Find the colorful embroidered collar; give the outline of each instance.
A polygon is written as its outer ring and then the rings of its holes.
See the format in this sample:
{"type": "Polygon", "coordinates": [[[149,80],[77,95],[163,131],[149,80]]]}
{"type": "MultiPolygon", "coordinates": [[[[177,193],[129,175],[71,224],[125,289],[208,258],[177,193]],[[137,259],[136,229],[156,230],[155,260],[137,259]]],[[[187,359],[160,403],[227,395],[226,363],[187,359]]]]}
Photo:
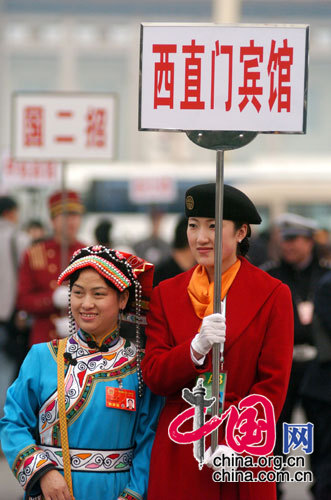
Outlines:
{"type": "Polygon", "coordinates": [[[93,349],[97,351],[106,352],[118,342],[119,338],[119,328],[117,327],[106,335],[102,340],[101,344],[98,344],[93,336],[87,333],[80,329],[78,331],[78,336],[85,342],[86,342],[89,348],[93,349]]]}

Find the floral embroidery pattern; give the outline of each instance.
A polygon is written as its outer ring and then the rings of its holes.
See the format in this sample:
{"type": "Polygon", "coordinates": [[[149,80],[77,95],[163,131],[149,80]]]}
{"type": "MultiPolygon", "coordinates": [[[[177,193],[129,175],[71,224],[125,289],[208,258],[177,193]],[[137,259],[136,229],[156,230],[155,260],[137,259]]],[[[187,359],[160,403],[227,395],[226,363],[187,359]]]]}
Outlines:
{"type": "MultiPolygon", "coordinates": [[[[133,458],[133,449],[117,450],[94,450],[70,449],[71,463],[71,469],[74,470],[89,472],[121,472],[130,470],[133,458]]],[[[62,449],[54,447],[41,446],[48,459],[55,463],[58,469],[63,469],[63,464],[62,449]]]]}
{"type": "Polygon", "coordinates": [[[48,464],[56,465],[53,461],[49,459],[45,452],[35,445],[33,445],[22,451],[14,463],[13,467],[13,471],[17,479],[22,487],[25,488],[27,484],[31,479],[36,472],[42,467],[48,464]]]}
{"type": "MultiPolygon", "coordinates": [[[[89,401],[89,398],[93,392],[94,386],[99,380],[105,380],[109,381],[124,377],[136,371],[137,363],[137,354],[136,347],[132,343],[120,338],[119,342],[106,352],[96,352],[87,347],[87,343],[83,342],[76,334],[68,339],[66,348],[66,352],[70,354],[72,359],[78,361],[74,365],[67,363],[65,379],[65,399],[66,405],[68,426],[79,415],[89,401]]],[[[41,444],[55,445],[59,445],[59,424],[57,396],[57,390],[50,397],[42,406],[39,413],[39,431],[41,444]]],[[[49,343],[49,347],[51,351],[57,351],[57,341],[49,343]]]]}

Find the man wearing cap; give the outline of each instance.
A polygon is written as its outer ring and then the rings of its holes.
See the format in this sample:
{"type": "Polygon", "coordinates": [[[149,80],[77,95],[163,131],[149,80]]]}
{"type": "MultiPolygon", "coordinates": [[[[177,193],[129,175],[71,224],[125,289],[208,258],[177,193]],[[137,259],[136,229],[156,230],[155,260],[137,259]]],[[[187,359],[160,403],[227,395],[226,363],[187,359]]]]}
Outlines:
{"type": "Polygon", "coordinates": [[[20,270],[18,284],[18,307],[33,315],[34,321],[29,341],[30,345],[50,340],[66,334],[66,329],[61,319],[61,310],[66,306],[67,294],[65,290],[57,287],[57,277],[66,266],[71,256],[75,251],[85,245],[77,240],[77,234],[80,226],[81,218],[84,208],[78,194],[72,190],[64,192],[56,192],[50,196],[48,203],[53,232],[52,238],[34,244],[26,252],[20,270]]]}
{"type": "Polygon", "coordinates": [[[300,395],[303,378],[317,352],[314,345],[313,326],[314,297],[317,284],[320,279],[329,269],[330,263],[319,259],[316,250],[314,239],[314,232],[318,226],[314,220],[291,213],[287,213],[278,217],[275,222],[279,230],[280,244],[280,258],[278,262],[272,261],[268,262],[261,267],[274,277],[279,279],[288,285],[292,293],[294,316],[294,345],[292,369],[287,396],[281,416],[278,422],[278,427],[276,449],[279,455],[282,451],[282,422],[290,423],[295,406],[300,403],[300,395]]]}
{"type": "Polygon", "coordinates": [[[314,476],[314,483],[312,490],[315,499],[326,500],[330,499],[331,484],[331,362],[331,272],[325,273],[317,285],[314,303],[314,310],[313,331],[317,349],[317,356],[310,364],[302,384],[302,400],[307,412],[307,419],[314,424],[314,450],[311,456],[311,466],[314,476]]]}

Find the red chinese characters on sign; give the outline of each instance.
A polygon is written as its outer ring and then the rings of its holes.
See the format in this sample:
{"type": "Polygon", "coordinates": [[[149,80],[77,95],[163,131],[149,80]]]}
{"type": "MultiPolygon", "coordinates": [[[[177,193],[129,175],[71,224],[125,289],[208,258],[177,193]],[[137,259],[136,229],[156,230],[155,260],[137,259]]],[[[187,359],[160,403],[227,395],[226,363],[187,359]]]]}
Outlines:
{"type": "Polygon", "coordinates": [[[160,57],[159,61],[155,63],[154,88],[154,109],[161,105],[162,106],[169,106],[170,109],[173,109],[174,92],[174,63],[169,61],[169,54],[178,52],[175,44],[153,44],[153,53],[159,53],[160,57]]]}
{"type": "Polygon", "coordinates": [[[259,113],[263,104],[267,100],[262,100],[262,95],[270,97],[267,102],[271,112],[277,99],[277,112],[291,112],[291,68],[293,64],[293,47],[288,46],[288,41],[285,37],[277,51],[276,42],[272,40],[269,51],[266,47],[257,45],[252,38],[247,45],[240,46],[235,57],[233,45],[222,44],[218,39],[215,43],[215,49],[211,50],[209,55],[205,44],[197,44],[196,40],[192,40],[190,44],[181,47],[177,44],[153,44],[153,53],[158,53],[160,58],[154,65],[154,110],[161,106],[166,106],[170,109],[205,109],[206,101],[202,99],[202,87],[210,88],[210,109],[215,109],[215,85],[226,85],[226,93],[227,97],[224,103],[225,110],[230,111],[236,98],[240,112],[251,106],[259,113]],[[175,101],[174,94],[174,84],[177,70],[185,75],[182,89],[176,91],[176,95],[184,95],[184,100],[175,101]],[[235,69],[241,77],[243,83],[236,88],[234,74],[235,69]],[[208,58],[210,58],[209,71],[204,70],[208,58]],[[216,74],[223,76],[221,81],[216,82],[216,74]],[[179,65],[185,65],[184,71],[179,65]],[[268,89],[265,81],[269,82],[268,89]],[[180,54],[186,55],[180,58],[180,54]],[[217,64],[220,70],[217,72],[217,64]]]}
{"type": "Polygon", "coordinates": [[[107,112],[104,108],[89,108],[87,115],[86,142],[86,147],[96,147],[100,148],[106,146],[106,134],[107,112]]]}
{"type": "Polygon", "coordinates": [[[24,146],[31,147],[39,147],[43,146],[44,142],[44,109],[40,106],[26,106],[23,111],[24,116],[23,119],[23,140],[24,146]]]}
{"type": "Polygon", "coordinates": [[[191,45],[184,45],[181,52],[191,54],[191,57],[187,57],[185,61],[185,100],[180,103],[181,109],[204,109],[205,105],[200,99],[201,85],[201,58],[196,57],[196,54],[203,53],[205,50],[204,46],[200,45],[196,46],[195,40],[192,40],[191,45]]]}
{"type": "MultiPolygon", "coordinates": [[[[69,144],[74,142],[76,138],[72,135],[65,134],[61,133],[61,134],[54,136],[54,142],[60,144],[69,144]]],[[[62,110],[57,111],[56,116],[57,119],[63,120],[72,119],[73,117],[73,112],[70,110],[66,109],[62,109],[62,110]]]]}
{"type": "Polygon", "coordinates": [[[291,95],[291,88],[288,84],[290,83],[290,72],[293,61],[293,48],[289,47],[287,39],[283,40],[283,46],[277,51],[275,51],[276,41],[272,40],[268,66],[268,74],[270,77],[270,91],[269,104],[270,110],[272,109],[276,99],[278,96],[278,112],[284,109],[288,112],[290,111],[291,95]],[[276,89],[275,85],[275,74],[278,69],[278,84],[276,89]]]}
{"type": "Polygon", "coordinates": [[[238,89],[239,95],[243,95],[245,96],[239,105],[240,112],[245,108],[249,101],[249,95],[252,103],[258,112],[260,111],[261,105],[259,101],[256,97],[256,95],[262,95],[263,91],[262,87],[257,85],[257,83],[260,78],[260,72],[252,69],[258,69],[259,63],[263,62],[263,47],[256,47],[254,44],[254,40],[250,40],[250,43],[249,47],[241,47],[240,52],[240,62],[244,64],[244,85],[238,89]]]}
{"type": "Polygon", "coordinates": [[[59,182],[59,164],[52,162],[20,161],[14,160],[11,158],[5,158],[3,163],[2,180],[6,186],[15,186],[19,185],[32,186],[43,186],[53,184],[59,182]]]}
{"type": "Polygon", "coordinates": [[[232,104],[232,89],[233,67],[233,45],[224,45],[220,46],[219,41],[215,41],[215,50],[212,51],[212,58],[211,69],[212,73],[211,78],[211,103],[210,108],[214,110],[214,99],[215,77],[215,57],[220,56],[220,54],[226,54],[228,57],[228,98],[225,103],[225,107],[226,111],[230,111],[232,104]]]}
{"type": "MultiPolygon", "coordinates": [[[[46,111],[40,106],[28,106],[24,108],[23,132],[24,140],[24,146],[41,147],[45,145],[46,129],[46,111]]],[[[107,119],[108,121],[107,109],[99,107],[89,107],[86,114],[84,131],[85,135],[85,146],[88,148],[104,148],[107,144],[107,119]]],[[[51,140],[54,144],[61,145],[70,145],[78,141],[75,123],[75,114],[73,110],[65,108],[57,110],[54,114],[52,124],[55,133],[51,134],[51,140]],[[73,128],[72,132],[68,134],[67,129],[73,128]],[[64,128],[66,132],[62,132],[64,128]]]]}

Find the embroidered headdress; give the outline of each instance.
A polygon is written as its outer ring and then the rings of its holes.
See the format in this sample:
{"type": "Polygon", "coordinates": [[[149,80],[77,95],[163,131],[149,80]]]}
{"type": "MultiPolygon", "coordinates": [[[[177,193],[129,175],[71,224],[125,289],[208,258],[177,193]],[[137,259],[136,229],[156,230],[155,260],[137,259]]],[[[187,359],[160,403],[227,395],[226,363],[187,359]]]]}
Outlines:
{"type": "MultiPolygon", "coordinates": [[[[89,267],[94,269],[117,289],[121,292],[128,289],[130,295],[127,306],[122,314],[122,320],[135,324],[136,328],[137,369],[139,384],[139,395],[142,391],[142,379],[140,367],[142,352],[140,326],[146,324],[146,315],[149,307],[149,303],[153,282],[154,265],[134,255],[97,245],[82,248],[75,252],[72,257],[69,265],[60,275],[58,279],[58,284],[60,285],[78,270],[89,267]]],[[[71,295],[69,290],[69,307],[70,329],[71,334],[75,332],[76,328],[75,322],[71,311],[70,300],[71,295]]]]}

